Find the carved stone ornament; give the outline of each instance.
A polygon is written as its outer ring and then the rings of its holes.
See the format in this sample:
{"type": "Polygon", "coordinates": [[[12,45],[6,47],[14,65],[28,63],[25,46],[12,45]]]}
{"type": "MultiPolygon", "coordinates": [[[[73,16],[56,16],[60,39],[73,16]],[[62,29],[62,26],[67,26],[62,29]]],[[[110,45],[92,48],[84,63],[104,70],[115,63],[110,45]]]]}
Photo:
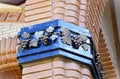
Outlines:
{"type": "Polygon", "coordinates": [[[33,47],[38,47],[38,43],[40,42],[44,45],[46,46],[47,45],[52,44],[49,42],[55,42],[53,41],[57,40],[58,37],[61,37],[61,41],[65,44],[71,46],[72,46],[77,49],[81,46],[86,52],[90,47],[90,43],[89,40],[87,36],[76,33],[73,33],[75,32],[69,30],[68,28],[64,28],[60,27],[59,31],[56,32],[55,29],[56,31],[55,27],[49,26],[46,30],[42,31],[36,31],[33,35],[33,38],[32,39],[30,38],[32,35],[28,34],[30,33],[24,32],[23,33],[21,37],[26,39],[27,40],[23,40],[18,43],[20,49],[21,48],[22,50],[33,47]]]}
{"type": "Polygon", "coordinates": [[[50,26],[48,26],[50,27],[45,30],[49,33],[50,33],[54,31],[54,27],[50,26]]]}
{"type": "Polygon", "coordinates": [[[44,31],[38,31],[34,33],[34,36],[36,39],[40,39],[38,38],[43,37],[44,31]]]}
{"type": "Polygon", "coordinates": [[[69,38],[71,37],[65,36],[62,37],[62,42],[68,45],[72,45],[72,40],[69,38]]]}
{"type": "Polygon", "coordinates": [[[34,38],[31,40],[30,39],[29,47],[37,47],[38,43],[38,39],[34,38]]]}
{"type": "Polygon", "coordinates": [[[30,36],[31,35],[26,32],[25,31],[22,35],[23,38],[29,38],[30,36]]]}

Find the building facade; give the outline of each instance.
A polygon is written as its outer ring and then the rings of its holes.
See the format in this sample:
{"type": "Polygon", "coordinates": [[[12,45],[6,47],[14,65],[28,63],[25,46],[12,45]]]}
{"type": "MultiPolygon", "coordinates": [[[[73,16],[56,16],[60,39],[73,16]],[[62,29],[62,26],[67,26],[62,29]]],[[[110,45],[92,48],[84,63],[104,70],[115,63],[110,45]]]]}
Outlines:
{"type": "MultiPolygon", "coordinates": [[[[25,0],[14,0],[16,1],[6,0],[8,1],[1,0],[0,3],[0,60],[0,79],[119,79],[120,71],[120,63],[119,59],[120,55],[119,52],[120,44],[119,21],[120,17],[119,11],[120,13],[119,4],[119,0],[25,0]],[[36,36],[32,33],[35,33],[39,35],[38,31],[44,31],[47,37],[52,39],[49,40],[53,40],[53,38],[57,41],[57,45],[61,45],[62,47],[55,46],[53,41],[51,45],[46,46],[48,40],[43,40],[39,38],[38,43],[42,40],[43,46],[39,46],[39,44],[33,43],[33,48],[23,47],[22,51],[17,43],[23,44],[24,38],[31,36],[31,37],[36,36]],[[76,45],[83,47],[75,42],[71,35],[70,37],[66,28],[69,29],[69,32],[76,35],[80,33],[81,34],[87,36],[87,38],[93,41],[91,45],[88,51],[92,54],[78,54],[77,51],[84,52],[82,48],[74,49],[76,45]],[[59,29],[57,30],[55,29],[57,25],[61,27],[58,28],[64,28],[65,33],[64,30],[59,33],[59,29]],[[58,38],[61,38],[65,44],[62,46],[62,44],[58,38]],[[50,31],[54,26],[55,33],[50,31]],[[51,33],[56,34],[58,34],[51,38],[51,33]],[[65,37],[58,36],[60,35],[66,36],[65,40],[62,39],[65,37]],[[71,45],[69,39],[71,39],[73,43],[71,45]],[[54,47],[57,47],[53,52],[53,49],[54,47]],[[48,26],[52,26],[50,30],[48,26]],[[56,51],[61,53],[53,53],[56,51]],[[41,48],[39,50],[35,47],[41,48]],[[55,20],[59,18],[61,20],[55,20]],[[54,54],[52,56],[50,52],[54,54]],[[43,51],[42,54],[39,52],[43,51]],[[92,63],[88,63],[88,61],[92,63]],[[45,52],[48,51],[48,55],[47,52],[45,52]],[[48,32],[47,30],[48,27],[48,32]]],[[[82,44],[84,43],[82,39],[82,44]]],[[[83,46],[84,50],[86,48],[83,46]]]]}

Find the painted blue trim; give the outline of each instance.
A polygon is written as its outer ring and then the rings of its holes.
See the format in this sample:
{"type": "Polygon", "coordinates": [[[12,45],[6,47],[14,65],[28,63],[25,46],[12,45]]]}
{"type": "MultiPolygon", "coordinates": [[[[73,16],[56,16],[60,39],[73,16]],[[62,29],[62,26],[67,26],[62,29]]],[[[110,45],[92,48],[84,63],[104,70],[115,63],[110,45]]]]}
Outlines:
{"type": "MultiPolygon", "coordinates": [[[[47,46],[45,46],[39,43],[40,44],[37,48],[33,48],[22,50],[20,48],[17,54],[18,62],[20,64],[22,64],[38,60],[47,58],[51,57],[60,56],[66,57],[80,62],[86,64],[90,66],[93,71],[93,74],[95,74],[95,79],[101,79],[97,69],[96,66],[93,54],[93,50],[92,46],[90,47],[88,51],[84,51],[80,46],[78,49],[73,48],[73,47],[63,43],[62,41],[61,43],[61,37],[57,37],[59,38],[54,42],[51,44],[47,46]]],[[[55,27],[59,27],[57,26],[68,28],[72,31],[76,33],[82,34],[89,37],[89,38],[92,42],[91,35],[87,29],[80,27],[70,23],[60,20],[56,19],[58,20],[55,20],[39,24],[34,25],[29,27],[25,27],[20,30],[20,32],[18,32],[18,36],[20,40],[25,40],[20,36],[25,32],[30,33],[32,37],[31,38],[32,40],[33,34],[34,33],[37,31],[45,30],[46,29],[50,26],[55,27]]]]}
{"type": "Polygon", "coordinates": [[[56,27],[57,26],[65,27],[70,29],[71,30],[85,35],[91,37],[91,33],[90,35],[89,30],[76,25],[66,22],[62,20],[56,19],[58,20],[55,20],[43,23],[34,25],[33,26],[27,27],[22,28],[20,32],[18,32],[18,36],[22,35],[23,32],[32,33],[36,32],[34,31],[44,30],[48,28],[50,26],[56,27]]]}
{"type": "Polygon", "coordinates": [[[51,57],[56,56],[62,56],[76,60],[86,64],[92,65],[92,62],[90,58],[87,58],[81,57],[77,55],[75,55],[73,54],[60,49],[56,49],[58,50],[54,50],[42,53],[33,54],[28,56],[23,56],[19,58],[18,56],[19,65],[20,64],[21,64],[33,61],[37,60],[51,57]]]}

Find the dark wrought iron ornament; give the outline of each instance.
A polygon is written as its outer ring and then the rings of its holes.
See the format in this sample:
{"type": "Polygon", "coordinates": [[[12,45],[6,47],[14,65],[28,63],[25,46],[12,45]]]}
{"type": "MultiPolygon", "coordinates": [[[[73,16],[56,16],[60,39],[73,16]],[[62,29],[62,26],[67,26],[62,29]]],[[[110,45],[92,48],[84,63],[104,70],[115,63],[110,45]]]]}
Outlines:
{"type": "Polygon", "coordinates": [[[97,66],[98,71],[102,78],[103,79],[105,79],[105,73],[103,69],[103,68],[99,54],[100,53],[96,53],[95,56],[96,68],[97,66]]]}
{"type": "Polygon", "coordinates": [[[81,46],[86,52],[90,47],[89,43],[90,44],[88,37],[84,35],[78,34],[75,33],[71,31],[67,28],[60,28],[60,31],[56,32],[55,29],[56,31],[55,27],[49,26],[46,30],[42,31],[36,31],[33,36],[26,32],[22,32],[24,33],[20,36],[23,38],[25,38],[25,40],[20,41],[18,44],[19,48],[23,49],[22,50],[33,47],[38,47],[38,43],[40,42],[44,45],[46,46],[50,44],[51,40],[53,43],[56,39],[57,41],[57,38],[61,37],[61,41],[65,44],[70,45],[68,46],[73,46],[75,48],[79,48],[81,46]]]}

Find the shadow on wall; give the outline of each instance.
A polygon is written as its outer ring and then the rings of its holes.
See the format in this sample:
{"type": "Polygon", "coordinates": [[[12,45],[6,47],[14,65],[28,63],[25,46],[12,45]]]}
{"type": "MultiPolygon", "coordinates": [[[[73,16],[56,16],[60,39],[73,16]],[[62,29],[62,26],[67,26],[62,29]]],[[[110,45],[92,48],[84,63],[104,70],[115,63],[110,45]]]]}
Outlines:
{"type": "Polygon", "coordinates": [[[4,3],[14,5],[19,5],[25,2],[27,0],[0,0],[0,3],[4,3]]]}

